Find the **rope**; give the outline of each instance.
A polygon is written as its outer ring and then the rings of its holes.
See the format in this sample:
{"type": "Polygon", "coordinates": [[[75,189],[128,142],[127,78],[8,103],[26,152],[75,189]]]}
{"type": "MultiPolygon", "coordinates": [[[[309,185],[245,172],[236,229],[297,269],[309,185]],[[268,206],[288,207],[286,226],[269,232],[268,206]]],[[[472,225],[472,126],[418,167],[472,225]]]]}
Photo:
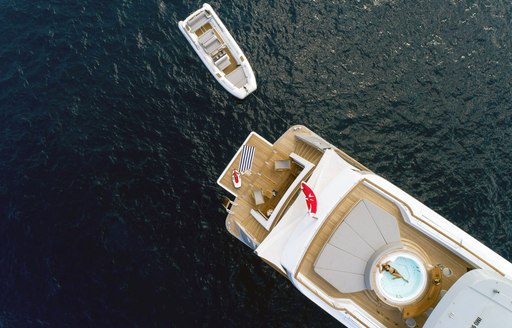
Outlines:
{"type": "Polygon", "coordinates": [[[292,124],[279,115],[279,113],[272,108],[265,104],[265,102],[254,93],[252,95],[262,103],[264,107],[265,107],[272,112],[288,126],[286,127],[290,127],[292,124]]]}

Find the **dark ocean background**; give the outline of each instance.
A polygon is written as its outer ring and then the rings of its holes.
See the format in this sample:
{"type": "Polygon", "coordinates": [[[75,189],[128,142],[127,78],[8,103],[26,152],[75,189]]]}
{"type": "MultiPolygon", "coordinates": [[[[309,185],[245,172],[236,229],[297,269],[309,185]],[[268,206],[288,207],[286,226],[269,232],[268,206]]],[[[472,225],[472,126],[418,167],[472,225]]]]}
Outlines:
{"type": "Polygon", "coordinates": [[[241,46],[256,72],[259,89],[243,102],[232,97],[211,76],[178,29],[177,22],[202,5],[197,1],[130,0],[94,1],[52,1],[0,0],[0,327],[337,327],[341,326],[226,232],[220,198],[225,194],[215,181],[250,131],[255,131],[274,142],[291,124],[303,124],[399,186],[512,261],[512,3],[507,0],[467,1],[451,0],[413,1],[404,0],[344,1],[216,1],[211,3],[241,46]]]}

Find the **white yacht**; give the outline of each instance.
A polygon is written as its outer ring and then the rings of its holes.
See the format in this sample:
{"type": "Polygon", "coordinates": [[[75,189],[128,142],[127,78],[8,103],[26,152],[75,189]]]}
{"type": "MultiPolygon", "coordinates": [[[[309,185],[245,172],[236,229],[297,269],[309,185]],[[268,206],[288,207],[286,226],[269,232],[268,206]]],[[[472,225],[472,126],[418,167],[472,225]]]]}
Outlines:
{"type": "Polygon", "coordinates": [[[252,131],[219,178],[217,183],[233,196],[225,199],[224,205],[228,213],[226,220],[227,230],[250,248],[265,262],[290,280],[297,289],[347,327],[388,327],[489,328],[509,326],[512,321],[512,264],[390,182],[375,174],[342,151],[304,126],[293,126],[273,144],[252,131]],[[241,185],[236,189],[232,179],[233,170],[240,172],[241,185]]]}
{"type": "Polygon", "coordinates": [[[258,88],[253,70],[246,57],[223,23],[209,4],[204,4],[201,8],[188,16],[185,20],[178,23],[180,29],[197,54],[211,73],[216,79],[226,90],[239,99],[243,99],[258,88]]]}

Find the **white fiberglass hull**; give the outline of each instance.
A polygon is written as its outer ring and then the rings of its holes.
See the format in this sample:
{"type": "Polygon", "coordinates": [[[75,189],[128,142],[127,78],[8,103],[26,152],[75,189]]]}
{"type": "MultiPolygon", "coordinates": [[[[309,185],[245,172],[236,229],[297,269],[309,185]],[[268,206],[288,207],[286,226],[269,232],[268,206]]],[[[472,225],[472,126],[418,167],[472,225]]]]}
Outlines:
{"type": "Polygon", "coordinates": [[[242,51],[225,26],[209,4],[204,4],[201,8],[190,15],[184,20],[178,23],[180,29],[199,57],[210,72],[223,87],[234,96],[242,100],[257,89],[257,85],[254,73],[250,64],[242,51]]]}

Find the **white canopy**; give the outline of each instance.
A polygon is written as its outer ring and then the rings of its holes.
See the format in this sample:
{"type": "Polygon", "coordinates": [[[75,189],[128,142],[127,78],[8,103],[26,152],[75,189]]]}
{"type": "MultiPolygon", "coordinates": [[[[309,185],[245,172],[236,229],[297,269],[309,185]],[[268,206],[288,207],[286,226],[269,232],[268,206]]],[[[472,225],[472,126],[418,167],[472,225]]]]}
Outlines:
{"type": "Polygon", "coordinates": [[[312,188],[316,195],[318,202],[317,219],[312,219],[308,212],[304,196],[302,193],[295,199],[279,222],[255,251],[259,256],[272,263],[284,273],[284,267],[289,271],[294,271],[301,255],[320,226],[330,212],[359,180],[361,176],[353,170],[354,168],[337,155],[333,149],[327,149],[308,181],[308,185],[312,188]]]}

